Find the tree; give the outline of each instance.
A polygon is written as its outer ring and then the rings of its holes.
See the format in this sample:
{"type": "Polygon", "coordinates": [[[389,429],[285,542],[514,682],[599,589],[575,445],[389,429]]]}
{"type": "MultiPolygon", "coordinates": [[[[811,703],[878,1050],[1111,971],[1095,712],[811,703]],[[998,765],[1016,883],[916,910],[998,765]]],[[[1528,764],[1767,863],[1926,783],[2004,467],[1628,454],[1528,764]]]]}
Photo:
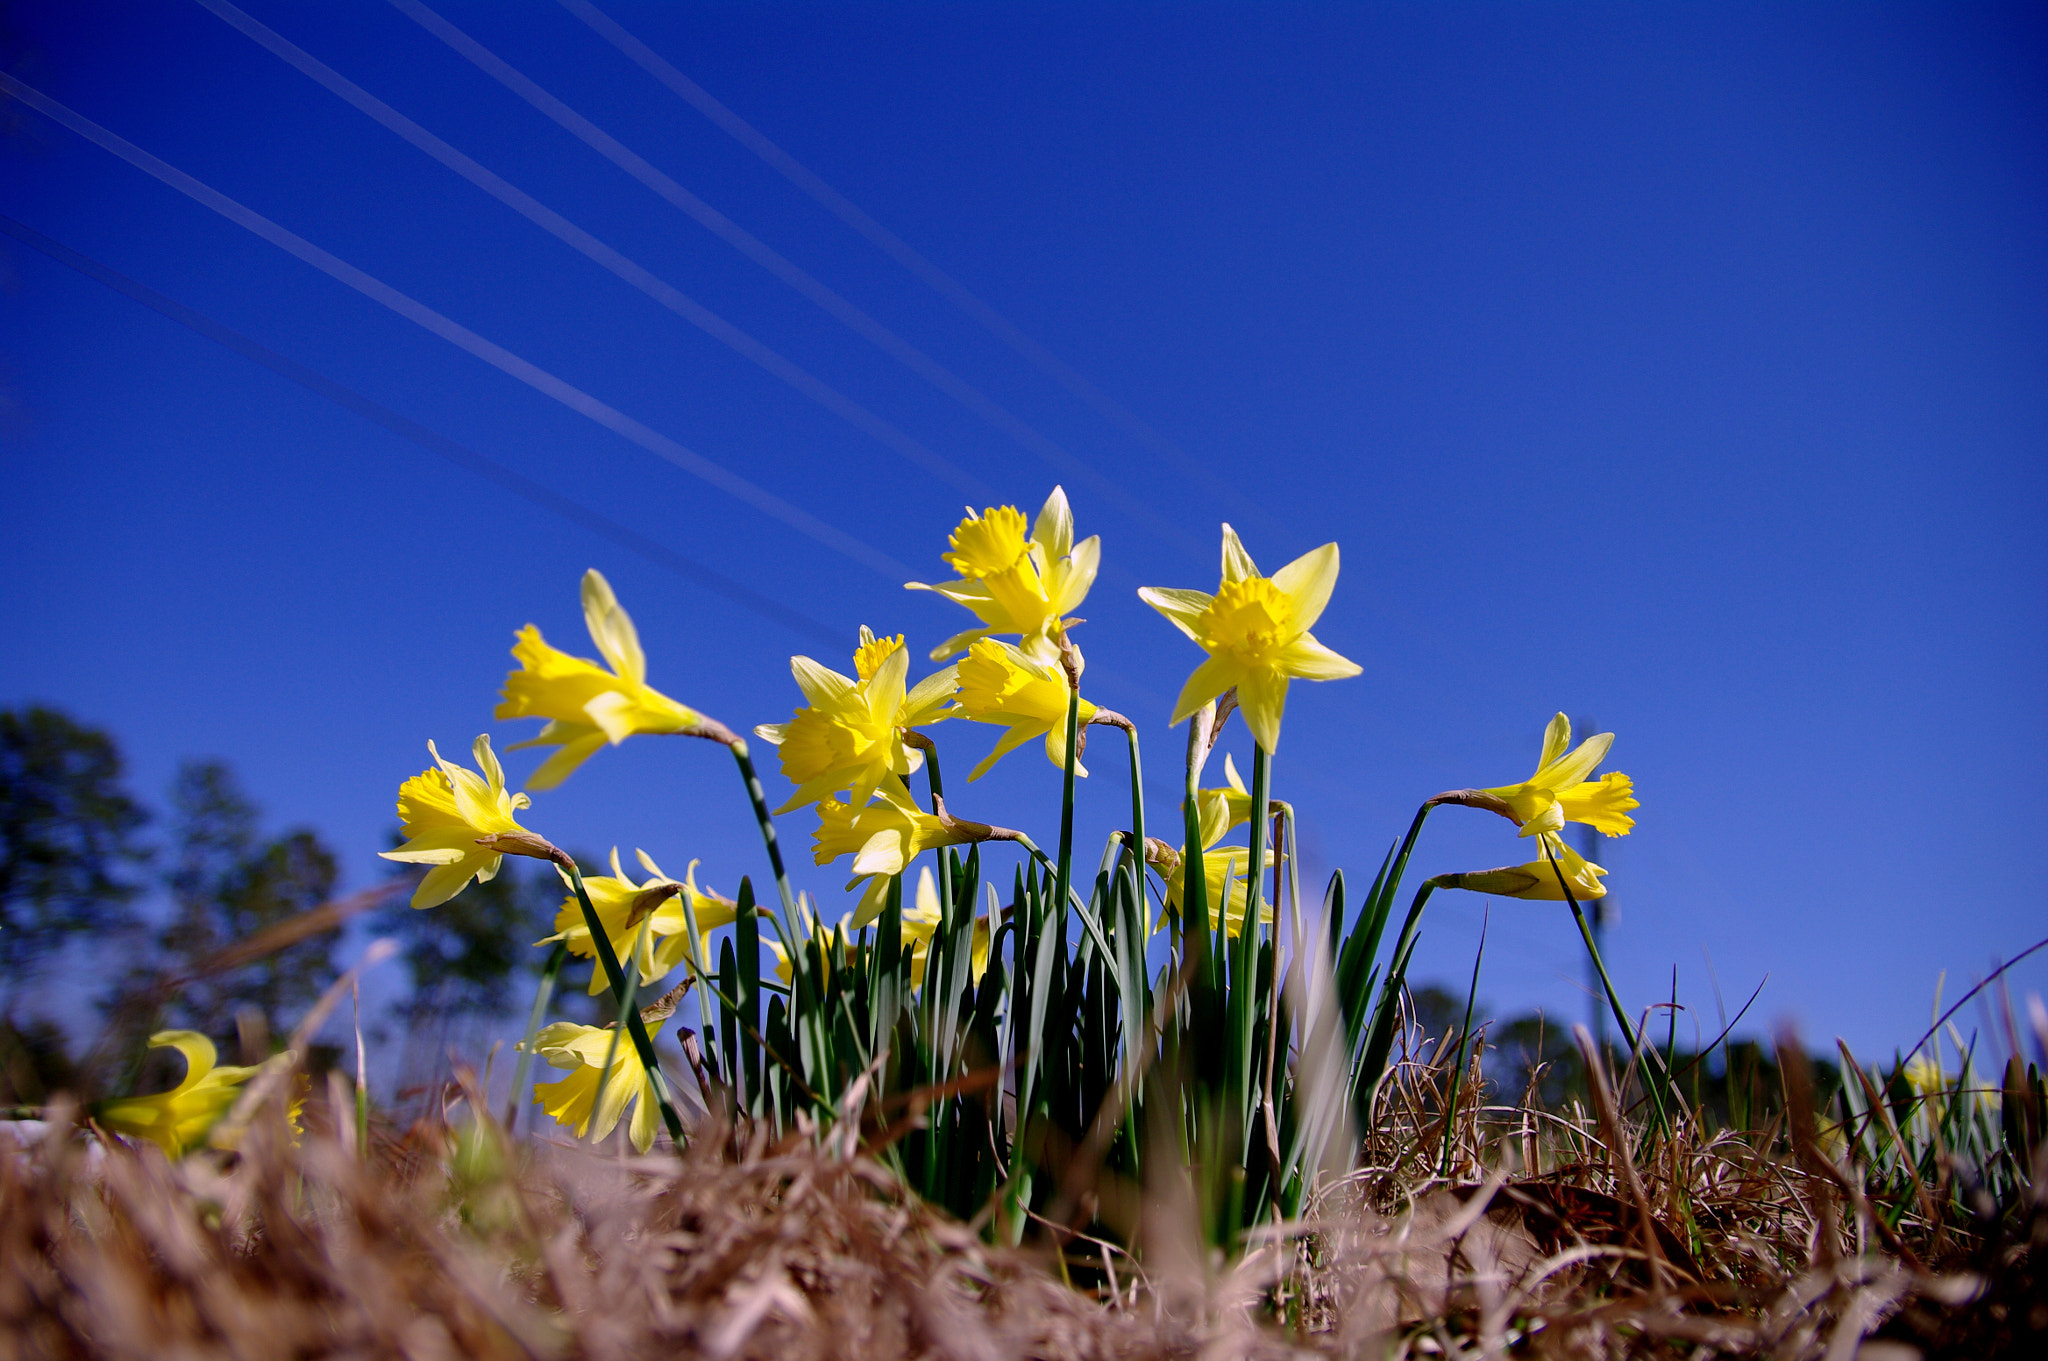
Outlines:
{"type": "MultiPolygon", "coordinates": [[[[372,918],[375,933],[400,940],[411,981],[410,995],[393,1008],[404,1027],[405,1049],[401,1065],[406,1085],[442,1074],[447,1051],[474,1052],[475,1041],[509,1018],[523,1022],[548,950],[533,944],[550,933],[566,892],[553,868],[507,857],[493,880],[472,884],[451,900],[429,910],[415,910],[399,896],[372,918]]],[[[581,987],[569,986],[569,970],[564,971],[550,1016],[598,1021],[616,1013],[603,1004],[611,995],[589,1000],[581,987]]],[[[415,880],[422,871],[407,866],[401,873],[415,880]]]]}
{"type": "Polygon", "coordinates": [[[223,973],[201,975],[198,967],[220,951],[328,901],[337,881],[337,859],[312,830],[300,828],[268,841],[259,835],[257,808],[242,794],[230,769],[221,762],[187,762],[180,769],[172,791],[172,864],[165,881],[174,905],[170,921],[156,934],[154,958],[124,986],[129,996],[166,993],[153,1009],[159,1018],[224,1038],[244,1011],[252,1009],[272,1031],[287,1028],[334,976],[332,931],[309,937],[223,973]]]}
{"type": "Polygon", "coordinates": [[[134,927],[133,901],[142,886],[130,875],[148,856],[133,840],[148,816],[122,788],[122,758],[112,738],[48,707],[0,711],[0,990],[11,1002],[15,985],[32,975],[48,955],[74,936],[124,931],[134,927]]]}

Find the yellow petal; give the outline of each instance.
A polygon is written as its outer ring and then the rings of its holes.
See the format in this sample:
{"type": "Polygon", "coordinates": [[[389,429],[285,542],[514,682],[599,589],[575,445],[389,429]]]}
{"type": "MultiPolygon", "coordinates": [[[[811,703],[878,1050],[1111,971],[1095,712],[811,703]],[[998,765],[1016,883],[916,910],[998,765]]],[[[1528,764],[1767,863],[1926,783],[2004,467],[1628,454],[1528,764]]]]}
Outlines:
{"type": "Polygon", "coordinates": [[[543,792],[557,787],[584,762],[610,740],[603,730],[593,730],[566,743],[546,760],[527,779],[525,787],[530,790],[543,792]]]}
{"type": "Polygon", "coordinates": [[[1197,621],[1212,605],[1214,598],[1211,594],[1190,589],[1142,587],[1138,592],[1140,599],[1158,611],[1192,640],[1198,638],[1195,627],[1197,621]]]}
{"type": "Polygon", "coordinates": [[[633,622],[618,602],[606,579],[595,568],[586,572],[581,585],[582,602],[588,629],[593,642],[617,675],[635,684],[645,683],[645,660],[633,622]]]}
{"type": "Polygon", "coordinates": [[[1222,527],[1221,575],[1224,582],[1243,580],[1261,575],[1243,545],[1233,527],[1226,523],[1222,527]]]}
{"type": "Polygon", "coordinates": [[[809,704],[815,706],[825,706],[844,699],[854,691],[857,683],[852,679],[823,666],[811,658],[799,655],[791,657],[791,668],[793,676],[809,704]]]}
{"type": "Polygon", "coordinates": [[[1614,739],[1613,733],[1602,733],[1586,739],[1575,751],[1546,765],[1533,776],[1531,782],[1556,792],[1585,780],[1607,755],[1614,739]]]}
{"type": "Polygon", "coordinates": [[[1360,666],[1323,645],[1311,635],[1304,633],[1280,652],[1277,662],[1284,674],[1297,678],[1320,681],[1349,678],[1361,674],[1360,666]]]}
{"type": "Polygon", "coordinates": [[[1559,711],[1546,727],[1542,749],[1537,768],[1539,772],[1562,756],[1570,745],[1571,725],[1566,715],[1559,711]]]}
{"type": "Polygon", "coordinates": [[[857,875],[893,875],[901,873],[905,863],[904,846],[905,836],[900,828],[888,827],[871,835],[864,843],[852,866],[852,872],[857,875]]]}
{"type": "Polygon", "coordinates": [[[1176,724],[1234,685],[1241,685],[1246,673],[1245,669],[1233,659],[1226,656],[1212,656],[1199,665],[1190,675],[1177,699],[1171,722],[1176,724]]]}
{"type": "Polygon", "coordinates": [[[636,707],[630,697],[616,690],[599,693],[584,704],[584,711],[612,744],[617,745],[635,732],[636,707]]]}
{"type": "Polygon", "coordinates": [[[1080,606],[1085,600],[1098,574],[1100,559],[1100,537],[1092,535],[1078,544],[1064,563],[1055,563],[1051,570],[1051,580],[1048,587],[1054,615],[1064,615],[1080,606]]]}
{"type": "Polygon", "coordinates": [[[186,1074],[169,1094],[175,1096],[188,1091],[215,1069],[217,1061],[217,1050],[212,1041],[202,1033],[190,1030],[167,1030],[154,1033],[149,1040],[149,1048],[176,1048],[186,1061],[186,1074]]]}
{"type": "Polygon", "coordinates": [[[1238,683],[1238,698],[1247,726],[1260,746],[1270,755],[1276,751],[1287,694],[1288,681],[1285,676],[1263,668],[1247,670],[1238,683]]]}
{"type": "Polygon", "coordinates": [[[1333,542],[1313,550],[1289,563],[1273,575],[1273,582],[1293,601],[1296,623],[1303,630],[1311,629],[1326,606],[1339,573],[1339,547],[1333,542]]]}
{"type": "Polygon", "coordinates": [[[1062,487],[1056,485],[1040,510],[1031,535],[1053,559],[1065,557],[1073,550],[1074,521],[1070,506],[1062,487]]]}

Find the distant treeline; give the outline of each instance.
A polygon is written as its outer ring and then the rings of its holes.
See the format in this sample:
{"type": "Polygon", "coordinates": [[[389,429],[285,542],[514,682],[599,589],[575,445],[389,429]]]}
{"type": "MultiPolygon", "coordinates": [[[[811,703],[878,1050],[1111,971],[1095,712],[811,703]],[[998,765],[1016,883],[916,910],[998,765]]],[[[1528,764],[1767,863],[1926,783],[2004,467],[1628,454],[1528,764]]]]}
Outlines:
{"type": "MultiPolygon", "coordinates": [[[[224,952],[329,903],[339,888],[337,855],[313,828],[271,833],[226,762],[201,758],[180,764],[161,811],[147,806],[128,789],[122,753],[112,736],[51,707],[32,705],[0,712],[0,1105],[33,1105],[59,1089],[99,1095],[149,1083],[157,1074],[136,1067],[149,1033],[172,1026],[202,1031],[245,1063],[267,1056],[337,973],[340,922],[221,969],[224,952]]],[[[409,1073],[423,1077],[459,1037],[517,1011],[530,997],[529,945],[562,896],[552,877],[508,867],[505,873],[433,913],[413,912],[399,891],[373,913],[371,931],[401,940],[411,990],[381,1021],[377,1034],[400,1032],[409,1073]]],[[[393,887],[410,887],[410,870],[393,887]]]]}

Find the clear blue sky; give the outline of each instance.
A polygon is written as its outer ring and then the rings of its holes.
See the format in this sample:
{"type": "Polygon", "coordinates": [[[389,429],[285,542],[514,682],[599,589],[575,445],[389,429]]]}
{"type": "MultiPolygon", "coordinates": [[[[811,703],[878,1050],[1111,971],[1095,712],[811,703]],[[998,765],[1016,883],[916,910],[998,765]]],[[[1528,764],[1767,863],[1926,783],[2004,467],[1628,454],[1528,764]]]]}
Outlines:
{"type": "MultiPolygon", "coordinates": [[[[1448,787],[1510,783],[1530,770],[1544,721],[1559,708],[1616,732],[1644,806],[1614,852],[1614,964],[1624,994],[1645,1005],[1671,986],[1709,1021],[1709,959],[1731,1006],[1768,973],[1756,1015],[1872,1051],[1911,1041],[1944,969],[1953,995],[1998,959],[2048,934],[2039,777],[2043,767],[2048,101],[2035,5],[605,5],[609,15],[1207,470],[1191,480],[932,291],[558,6],[449,3],[440,12],[522,72],[1030,427],[1023,443],[933,388],[382,4],[247,3],[283,36],[936,454],[992,497],[1032,507],[1063,480],[1107,561],[1081,631],[1100,701],[1147,725],[1155,816],[1171,806],[1169,700],[1200,654],[1133,597],[1140,584],[1214,587],[1218,521],[1231,520],[1266,570],[1333,538],[1343,579],[1318,635],[1366,667],[1358,679],[1295,689],[1275,791],[1299,805],[1306,861],[1368,877],[1421,798],[1448,787]],[[1093,471],[1062,473],[1024,443],[1042,439],[1093,471]]],[[[424,746],[492,727],[513,629],[584,651],[575,582],[603,568],[640,622],[653,681],[737,728],[788,716],[787,655],[804,650],[844,668],[855,629],[906,630],[920,651],[963,625],[946,604],[818,544],[412,325],[18,105],[0,142],[0,211],[844,634],[838,654],[461,470],[8,239],[0,316],[7,526],[0,702],[44,699],[113,730],[158,802],[177,759],[231,760],[275,824],[310,823],[364,885],[424,746]]],[[[186,0],[16,4],[11,71],[49,96],[687,447],[938,580],[965,494],[651,301],[186,0]]],[[[724,755],[707,744],[638,740],[598,755],[531,824],[566,845],[638,846],[716,885],[763,871],[724,755]]],[[[1484,993],[1498,1009],[1584,1013],[1579,948],[1557,906],[1495,901],[1484,993]]],[[[1029,750],[954,799],[969,814],[1053,838],[1057,776],[1029,750]]],[[[1522,858],[1499,819],[1450,809],[1424,839],[1423,873],[1522,858]]],[[[1485,902],[1450,894],[1431,911],[1418,973],[1463,980],[1485,902]]],[[[1120,821],[1125,795],[1112,740],[1085,792],[1084,845],[1120,821]]],[[[941,728],[949,768],[962,778],[993,732],[941,728]]],[[[2022,990],[2048,990],[2042,957],[2018,972],[2022,990]]]]}

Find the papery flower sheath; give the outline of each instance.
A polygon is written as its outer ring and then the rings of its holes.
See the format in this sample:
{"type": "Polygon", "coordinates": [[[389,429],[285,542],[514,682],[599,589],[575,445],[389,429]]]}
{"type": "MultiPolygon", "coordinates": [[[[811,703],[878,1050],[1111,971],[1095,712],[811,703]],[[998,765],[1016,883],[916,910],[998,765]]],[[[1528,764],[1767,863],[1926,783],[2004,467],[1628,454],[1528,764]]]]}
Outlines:
{"type": "MultiPolygon", "coordinates": [[[[952,713],[976,722],[1004,725],[1009,728],[993,749],[970,773],[970,781],[980,778],[1003,756],[1029,740],[1043,738],[1048,759],[1063,770],[1066,755],[1065,728],[1071,691],[1065,671],[1055,663],[1035,659],[1013,644],[981,637],[970,644],[966,655],[958,664],[959,687],[952,713]]],[[[1087,725],[1099,707],[1083,698],[1078,701],[1078,722],[1087,725]]],[[[1085,777],[1088,771],[1076,760],[1075,774],[1085,777]]]]}
{"type": "Polygon", "coordinates": [[[499,719],[538,717],[549,720],[539,735],[509,748],[560,747],[527,780],[528,789],[545,790],[555,787],[606,742],[616,745],[635,733],[674,733],[699,725],[701,715],[645,684],[646,662],[635,627],[604,577],[594,569],[585,572],[580,593],[590,638],[609,667],[561,651],[547,644],[533,624],[520,629],[512,653],[522,668],[509,674],[494,716],[499,719]]]}
{"type": "Polygon", "coordinates": [[[434,866],[421,881],[411,900],[415,908],[431,908],[455,896],[473,880],[488,881],[498,873],[504,851],[495,839],[503,837],[527,838],[544,846],[513,818],[513,813],[531,806],[527,795],[507,792],[501,765],[492,750],[488,735],[479,735],[472,748],[482,775],[442,759],[431,740],[427,746],[437,765],[402,783],[397,806],[406,843],[380,857],[399,862],[434,866]]]}
{"type": "Polygon", "coordinates": [[[1570,751],[1571,724],[1561,712],[1548,724],[1536,773],[1520,784],[1480,790],[1506,806],[1502,814],[1519,824],[1522,837],[1559,832],[1567,821],[1586,824],[1609,836],[1627,835],[1635,823],[1628,813],[1639,806],[1628,775],[1612,772],[1595,781],[1587,778],[1605,758],[1613,741],[1613,733],[1597,734],[1570,751]]]}
{"type": "Polygon", "coordinates": [[[203,1034],[189,1030],[165,1030],[150,1036],[149,1048],[175,1048],[184,1058],[187,1067],[183,1079],[168,1092],[114,1100],[101,1104],[93,1114],[100,1125],[120,1134],[155,1142],[171,1159],[205,1143],[207,1136],[240,1096],[243,1086],[261,1068],[218,1065],[215,1044],[203,1034]]]}
{"type": "Polygon", "coordinates": [[[1021,649],[1042,661],[1055,661],[1071,614],[1084,601],[1099,569],[1099,535],[1075,543],[1072,513],[1063,489],[1055,487],[1032,525],[1015,506],[992,507],[977,515],[971,508],[950,537],[944,560],[960,578],[936,584],[906,583],[907,589],[930,590],[971,610],[981,621],[981,627],[957,634],[931,652],[932,660],[943,661],[964,652],[975,640],[992,635],[1017,634],[1021,649]]]}
{"type": "Polygon", "coordinates": [[[1190,589],[1141,587],[1139,596],[1210,654],[1185,682],[1170,720],[1176,724],[1234,686],[1246,722],[1258,744],[1270,754],[1276,749],[1290,680],[1330,680],[1356,676],[1362,668],[1319,643],[1309,631],[1325,609],[1339,571],[1339,547],[1329,543],[1291,562],[1270,577],[1261,576],[1233,529],[1223,525],[1221,582],[1214,595],[1190,589]]]}
{"type": "Polygon", "coordinates": [[[543,1028],[534,1037],[533,1050],[568,1074],[555,1083],[535,1085],[534,1100],[549,1116],[578,1136],[603,1139],[616,1127],[628,1103],[634,1106],[628,1135],[635,1149],[644,1154],[654,1141],[660,1117],[656,1087],[633,1042],[607,1028],[558,1021],[543,1028]],[[608,1078],[605,1071],[606,1052],[613,1054],[608,1078]],[[602,1106],[598,1105],[600,1085],[603,1089],[602,1106]]]}
{"type": "Polygon", "coordinates": [[[1601,878],[1608,872],[1567,847],[1555,833],[1539,833],[1539,844],[1557,858],[1555,867],[1548,857],[1522,865],[1439,876],[1437,881],[1444,886],[1509,897],[1542,901],[1566,901],[1565,888],[1558,883],[1560,870],[1573,900],[1586,901],[1603,897],[1608,892],[1601,878]]]}
{"type": "Polygon", "coordinates": [[[947,666],[906,691],[908,656],[900,636],[879,639],[863,625],[855,658],[857,678],[846,677],[805,656],[791,657],[791,670],[807,703],[786,723],[757,725],[754,734],[778,747],[783,773],[798,788],[776,812],[784,812],[840,793],[856,806],[865,803],[884,780],[904,778],[921,768],[924,752],[904,742],[904,730],[943,720],[955,687],[955,668],[947,666]]]}
{"type": "MultiPolygon", "coordinates": [[[[690,943],[684,898],[694,912],[700,937],[735,920],[736,902],[708,890],[700,890],[693,879],[698,860],[690,861],[683,881],[669,879],[643,850],[635,854],[650,878],[637,884],[623,871],[617,849],[612,848],[610,876],[587,876],[583,883],[622,968],[639,940],[639,983],[658,983],[689,957],[690,943]]],[[[571,954],[594,959],[595,948],[579,902],[572,894],[564,900],[555,919],[556,933],[537,944],[565,942],[571,954]]],[[[594,964],[587,992],[601,994],[609,985],[601,965],[594,964]]],[[[697,959],[699,969],[708,967],[706,959],[697,959]]]]}

